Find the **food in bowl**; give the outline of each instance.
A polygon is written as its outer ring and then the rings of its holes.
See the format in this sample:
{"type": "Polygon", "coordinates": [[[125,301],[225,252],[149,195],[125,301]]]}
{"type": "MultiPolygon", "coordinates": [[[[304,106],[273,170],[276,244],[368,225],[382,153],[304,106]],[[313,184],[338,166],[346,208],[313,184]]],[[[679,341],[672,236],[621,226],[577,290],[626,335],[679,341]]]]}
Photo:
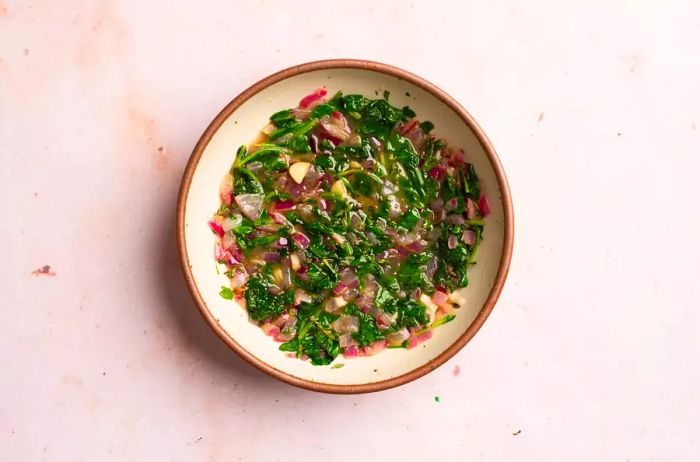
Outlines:
{"type": "Polygon", "coordinates": [[[329,96],[324,87],[301,99],[298,107],[275,112],[255,143],[239,147],[232,166],[220,185],[221,206],[208,224],[216,235],[215,257],[230,279],[230,287],[222,287],[221,297],[236,298],[263,331],[281,343],[278,349],[317,365],[331,364],[341,353],[346,357],[376,354],[385,348],[412,348],[431,337],[433,329],[454,319],[459,307],[451,293],[468,284],[468,268],[476,263],[476,253],[484,234],[484,217],[489,214],[489,201],[481,191],[477,174],[464,151],[433,134],[432,122],[419,122],[410,107],[396,108],[389,103],[389,94],[374,99],[357,94],[329,96]]]}

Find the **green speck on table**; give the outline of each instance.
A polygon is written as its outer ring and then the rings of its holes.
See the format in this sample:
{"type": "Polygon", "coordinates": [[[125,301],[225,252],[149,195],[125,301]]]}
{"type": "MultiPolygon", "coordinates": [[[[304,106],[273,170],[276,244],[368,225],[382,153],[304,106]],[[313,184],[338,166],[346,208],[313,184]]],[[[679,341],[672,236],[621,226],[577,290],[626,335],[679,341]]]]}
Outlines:
{"type": "Polygon", "coordinates": [[[439,402],[438,403],[440,402],[440,398],[439,396],[435,396],[434,398],[435,402],[439,402]]]}

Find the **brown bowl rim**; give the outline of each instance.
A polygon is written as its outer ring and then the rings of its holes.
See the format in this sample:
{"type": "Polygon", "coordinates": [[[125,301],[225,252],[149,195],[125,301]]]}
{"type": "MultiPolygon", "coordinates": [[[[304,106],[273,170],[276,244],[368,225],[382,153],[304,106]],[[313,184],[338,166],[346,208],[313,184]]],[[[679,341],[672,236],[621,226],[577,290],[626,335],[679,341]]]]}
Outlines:
{"type": "Polygon", "coordinates": [[[347,59],[331,59],[304,63],[277,72],[253,84],[225,106],[209,125],[198,141],[188,161],[182,177],[177,204],[177,219],[176,240],[182,268],[190,292],[200,312],[208,324],[224,343],[250,364],[269,375],[292,385],[318,392],[342,394],[351,394],[375,392],[402,385],[417,379],[437,368],[448,360],[467,344],[479,330],[493,309],[503,288],[508,272],[512,254],[514,234],[514,222],[512,202],[506,175],[495,150],[484,132],[467,110],[445,92],[422,78],[402,69],[386,64],[367,60],[347,59]],[[502,256],[493,286],[483,306],[467,330],[452,344],[431,361],[404,374],[378,382],[349,385],[327,384],[299,378],[273,367],[257,358],[234,340],[210,313],[193,277],[185,243],[185,216],[186,200],[196,167],[208,143],[222,124],[240,105],[265,88],[280,81],[301,74],[320,70],[346,68],[375,71],[405,80],[432,94],[452,110],[470,127],[487,155],[498,181],[504,213],[504,239],[502,256]]]}

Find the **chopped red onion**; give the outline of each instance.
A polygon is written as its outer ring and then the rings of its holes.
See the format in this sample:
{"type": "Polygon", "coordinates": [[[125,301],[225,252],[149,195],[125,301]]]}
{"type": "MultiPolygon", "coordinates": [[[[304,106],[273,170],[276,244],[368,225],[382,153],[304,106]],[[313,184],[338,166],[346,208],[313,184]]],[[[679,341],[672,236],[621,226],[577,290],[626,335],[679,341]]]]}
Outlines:
{"type": "Polygon", "coordinates": [[[338,296],[344,293],[348,288],[346,285],[341,282],[339,282],[332,291],[334,295],[338,296]]]}
{"type": "Polygon", "coordinates": [[[262,170],[263,166],[262,162],[256,161],[254,161],[247,164],[246,163],[246,168],[257,175],[261,170],[262,170]]]}
{"type": "Polygon", "coordinates": [[[384,260],[398,256],[399,252],[398,250],[394,249],[388,249],[383,251],[376,254],[375,257],[376,260],[384,260]]]}
{"type": "Polygon", "coordinates": [[[357,288],[359,285],[359,279],[355,274],[351,272],[346,276],[341,277],[341,283],[343,283],[347,288],[352,289],[357,288]]]}
{"type": "Polygon", "coordinates": [[[269,323],[264,323],[261,327],[264,333],[269,336],[275,336],[279,334],[281,329],[277,326],[273,324],[269,323]]]}
{"type": "Polygon", "coordinates": [[[312,103],[321,100],[327,93],[327,89],[323,87],[316,89],[316,91],[308,95],[303,98],[299,103],[299,107],[303,109],[307,109],[312,103]]]}
{"type": "Polygon", "coordinates": [[[358,350],[357,346],[353,345],[352,345],[345,347],[345,348],[343,352],[344,357],[349,358],[353,357],[357,357],[359,353],[358,350]]]}
{"type": "Polygon", "coordinates": [[[433,167],[429,172],[428,175],[432,178],[439,181],[444,177],[445,171],[444,167],[440,166],[435,166],[437,167],[433,167]]]}
{"type": "Polygon", "coordinates": [[[209,227],[220,237],[224,235],[224,230],[222,226],[213,219],[209,221],[209,227]]]}
{"type": "Polygon", "coordinates": [[[280,200],[275,202],[273,206],[273,210],[278,211],[288,211],[292,210],[296,207],[294,201],[290,200],[280,200]]]}
{"type": "Polygon", "coordinates": [[[391,334],[387,335],[387,340],[388,344],[394,346],[401,345],[405,340],[409,338],[410,334],[407,328],[402,328],[402,329],[391,334]]]}
{"type": "Polygon", "coordinates": [[[447,245],[449,249],[455,249],[457,245],[457,237],[454,235],[450,235],[448,238],[448,240],[447,245]]]}
{"type": "Polygon", "coordinates": [[[476,232],[470,229],[468,229],[463,232],[461,239],[464,243],[470,246],[474,245],[476,241],[476,232]]]}
{"type": "Polygon", "coordinates": [[[324,211],[324,212],[328,210],[329,209],[327,201],[324,199],[320,199],[319,202],[319,206],[320,210],[324,211]]]}
{"type": "Polygon", "coordinates": [[[446,210],[451,211],[456,209],[458,205],[458,200],[455,196],[447,201],[445,208],[446,210]]]}
{"type": "Polygon", "coordinates": [[[294,300],[294,306],[297,306],[302,303],[309,303],[313,301],[312,297],[304,291],[302,289],[298,289],[295,291],[294,300]]]}
{"type": "Polygon", "coordinates": [[[222,181],[220,187],[220,197],[223,203],[230,205],[232,203],[233,197],[232,189],[233,187],[233,182],[231,174],[227,174],[222,181]]]}
{"type": "Polygon", "coordinates": [[[282,314],[270,322],[278,327],[282,328],[289,318],[289,314],[285,309],[282,314]]]}
{"type": "Polygon", "coordinates": [[[356,316],[352,316],[342,315],[335,321],[332,324],[333,329],[338,333],[343,334],[353,333],[358,332],[359,328],[359,320],[356,316]]]}
{"type": "Polygon", "coordinates": [[[381,142],[374,136],[370,138],[370,141],[377,151],[380,151],[382,147],[381,142]]]}
{"type": "Polygon", "coordinates": [[[432,329],[428,329],[423,332],[417,336],[418,343],[421,343],[431,338],[432,336],[432,329]]]}
{"type": "Polygon", "coordinates": [[[235,201],[245,216],[252,220],[256,220],[259,218],[264,198],[262,194],[241,194],[235,197],[235,201]]]}
{"type": "Polygon", "coordinates": [[[351,301],[355,299],[359,293],[357,289],[349,288],[342,294],[342,298],[346,301],[351,301]]]}
{"type": "Polygon", "coordinates": [[[296,315],[296,310],[292,310],[294,311],[289,317],[287,321],[284,326],[285,331],[286,330],[291,330],[295,329],[298,321],[298,319],[296,315]]]}
{"type": "Polygon", "coordinates": [[[425,142],[426,136],[425,132],[418,126],[414,126],[413,128],[404,135],[411,143],[416,150],[421,150],[425,142]]]}
{"type": "Polygon", "coordinates": [[[293,181],[288,183],[287,191],[293,200],[297,200],[301,199],[305,192],[306,192],[307,188],[304,183],[298,184],[293,181]]]}
{"type": "Polygon", "coordinates": [[[393,183],[388,180],[385,180],[382,187],[382,193],[386,196],[396,193],[398,189],[393,183]]]}
{"type": "Polygon", "coordinates": [[[224,218],[221,224],[222,227],[225,233],[237,227],[241,224],[242,220],[242,218],[240,215],[236,215],[232,218],[224,218]]]}
{"type": "Polygon", "coordinates": [[[428,261],[426,265],[426,273],[429,278],[429,279],[433,279],[438,267],[438,260],[436,256],[432,255],[430,259],[428,261]]]}
{"type": "Polygon", "coordinates": [[[288,177],[285,175],[280,175],[275,182],[275,188],[279,190],[285,190],[288,181],[288,177]]]}
{"type": "Polygon", "coordinates": [[[313,165],[312,165],[307,172],[304,178],[303,183],[308,190],[313,190],[321,184],[321,179],[324,175],[315,169],[313,165]]]}
{"type": "Polygon", "coordinates": [[[334,124],[329,122],[320,122],[320,128],[324,134],[332,140],[334,140],[337,142],[333,144],[338,144],[343,141],[347,140],[349,136],[349,129],[346,131],[334,124]]]}
{"type": "Polygon", "coordinates": [[[274,223],[279,224],[288,224],[288,220],[281,214],[276,212],[274,212],[270,214],[270,216],[274,223]]]}
{"type": "Polygon", "coordinates": [[[406,248],[412,253],[420,253],[426,248],[427,244],[426,242],[419,239],[407,245],[406,248]]]}
{"type": "Polygon", "coordinates": [[[361,351],[363,356],[368,356],[373,355],[382,351],[386,348],[386,342],[387,341],[384,340],[375,342],[368,346],[362,348],[361,351]]]}
{"type": "Polygon", "coordinates": [[[444,220],[448,223],[454,225],[463,225],[465,222],[465,220],[461,215],[454,214],[447,216],[448,217],[444,220]]]}
{"type": "Polygon", "coordinates": [[[293,233],[292,238],[299,247],[301,250],[305,250],[310,244],[310,240],[305,234],[301,233],[293,233]]]}
{"type": "Polygon", "coordinates": [[[430,203],[430,208],[436,213],[438,213],[442,211],[444,207],[444,203],[442,199],[436,199],[430,203]]]}
{"type": "Polygon", "coordinates": [[[467,219],[472,220],[476,219],[477,218],[476,209],[476,205],[472,199],[467,197],[466,202],[466,209],[467,219]]]}
{"type": "Polygon", "coordinates": [[[442,291],[438,290],[436,290],[432,296],[431,299],[435,304],[439,306],[444,304],[448,302],[449,298],[448,299],[448,294],[442,291]]]}
{"type": "Polygon", "coordinates": [[[478,207],[480,212],[483,217],[487,217],[490,213],[490,203],[487,196],[484,194],[482,194],[478,202],[478,207]]]}
{"type": "Polygon", "coordinates": [[[398,201],[394,195],[388,197],[388,213],[389,217],[393,219],[397,219],[401,215],[402,211],[401,209],[401,205],[398,201]]]}
{"type": "Polygon", "coordinates": [[[215,245],[215,251],[214,249],[215,256],[216,261],[221,261],[228,257],[228,253],[223,248],[221,243],[217,242],[215,245]]]}
{"type": "Polygon", "coordinates": [[[311,150],[314,154],[318,153],[320,141],[318,135],[314,133],[313,132],[310,136],[310,146],[311,150]]]}
{"type": "Polygon", "coordinates": [[[275,233],[279,230],[279,226],[274,224],[267,224],[263,225],[259,225],[255,227],[255,229],[262,232],[263,233],[267,233],[271,234],[275,233]]]}
{"type": "Polygon", "coordinates": [[[352,229],[357,230],[356,231],[361,229],[363,224],[363,221],[359,214],[355,212],[351,212],[350,219],[350,224],[352,228],[352,229]]]}
{"type": "Polygon", "coordinates": [[[297,206],[297,210],[302,218],[306,221],[314,220],[315,219],[313,211],[313,206],[309,204],[301,204],[297,206]]]}
{"type": "Polygon", "coordinates": [[[362,293],[366,296],[370,297],[373,301],[379,286],[375,278],[372,274],[365,275],[364,286],[362,293]]]}
{"type": "Polygon", "coordinates": [[[400,129],[399,134],[404,135],[413,129],[417,124],[418,122],[416,118],[412,119],[408,122],[400,129]]]}
{"type": "Polygon", "coordinates": [[[242,287],[246,284],[248,279],[248,275],[244,268],[240,267],[233,269],[233,273],[231,279],[231,288],[235,290],[242,287]]]}
{"type": "Polygon", "coordinates": [[[281,257],[280,257],[279,253],[273,252],[266,252],[260,256],[262,257],[262,258],[265,262],[270,263],[275,263],[279,262],[281,257]]]}
{"type": "Polygon", "coordinates": [[[378,328],[383,330],[389,328],[392,324],[392,320],[390,316],[386,313],[382,312],[377,315],[375,320],[378,328]]]}
{"type": "Polygon", "coordinates": [[[377,238],[374,234],[374,233],[368,231],[368,232],[365,233],[366,236],[371,245],[375,246],[379,244],[379,242],[377,238]]]}
{"type": "Polygon", "coordinates": [[[357,342],[353,339],[351,334],[344,334],[339,336],[339,346],[342,348],[350,347],[352,346],[356,346],[357,342]]]}

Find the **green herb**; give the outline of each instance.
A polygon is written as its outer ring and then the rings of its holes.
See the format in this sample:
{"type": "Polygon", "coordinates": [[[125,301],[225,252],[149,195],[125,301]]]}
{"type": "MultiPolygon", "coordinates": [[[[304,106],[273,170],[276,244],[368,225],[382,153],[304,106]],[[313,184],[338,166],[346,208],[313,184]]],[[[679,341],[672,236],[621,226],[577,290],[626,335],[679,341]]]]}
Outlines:
{"type": "Polygon", "coordinates": [[[221,291],[220,289],[219,295],[223,298],[228,300],[232,300],[233,298],[233,293],[231,289],[227,287],[223,286],[221,286],[221,291]]]}
{"type": "Polygon", "coordinates": [[[419,126],[423,132],[427,134],[434,129],[434,125],[432,122],[428,121],[425,121],[421,123],[420,122],[419,126]]]}
{"type": "Polygon", "coordinates": [[[279,129],[271,133],[268,137],[272,140],[279,138],[287,134],[291,133],[293,137],[303,135],[307,133],[316,125],[317,121],[316,119],[311,119],[307,121],[289,125],[285,127],[279,129]]]}
{"type": "Polygon", "coordinates": [[[291,110],[283,110],[274,114],[270,117],[270,121],[278,128],[283,128],[287,127],[296,123],[291,110]]]}
{"type": "Polygon", "coordinates": [[[298,280],[299,285],[311,291],[316,292],[331,289],[337,284],[338,278],[337,272],[327,260],[322,260],[326,263],[322,264],[311,263],[308,268],[306,274],[308,281],[298,280]]]}
{"type": "Polygon", "coordinates": [[[330,325],[337,317],[323,311],[323,305],[305,304],[299,308],[298,321],[299,327],[297,337],[283,344],[278,348],[283,351],[295,352],[298,357],[307,356],[313,365],[328,365],[341,353],[337,337],[330,325]]]}
{"type": "Polygon", "coordinates": [[[233,191],[235,195],[246,194],[256,194],[263,193],[264,189],[256,175],[247,169],[242,167],[238,167],[234,169],[234,184],[233,191]]]}
{"type": "Polygon", "coordinates": [[[353,339],[357,342],[360,347],[368,346],[377,341],[386,339],[384,335],[379,329],[374,319],[371,315],[361,312],[357,306],[353,303],[346,305],[345,314],[358,317],[360,323],[358,332],[352,334],[353,339]]]}
{"type": "Polygon", "coordinates": [[[397,122],[405,118],[403,111],[392,106],[385,100],[373,100],[364,105],[360,114],[359,129],[363,134],[375,134],[381,136],[387,136],[397,122]]]}
{"type": "Polygon", "coordinates": [[[467,168],[466,181],[464,182],[465,188],[465,193],[469,195],[473,200],[478,200],[479,196],[479,181],[474,168],[474,164],[469,164],[467,168]]]}
{"type": "Polygon", "coordinates": [[[310,117],[315,118],[320,118],[326,115],[330,115],[337,109],[334,105],[327,103],[321,104],[316,106],[312,112],[311,111],[310,117]]]}
{"type": "Polygon", "coordinates": [[[399,221],[398,226],[406,230],[412,230],[417,223],[420,219],[420,213],[417,208],[414,207],[405,212],[399,221]]]}
{"type": "Polygon", "coordinates": [[[393,313],[397,313],[396,326],[399,328],[407,327],[407,328],[423,326],[428,323],[430,319],[427,313],[426,308],[423,304],[410,300],[402,299],[404,300],[396,300],[393,304],[393,306],[388,306],[385,308],[387,312],[393,313]]]}
{"type": "Polygon", "coordinates": [[[294,294],[291,290],[280,295],[272,295],[270,290],[273,285],[271,277],[268,273],[260,273],[255,275],[248,280],[248,285],[245,294],[247,309],[251,318],[257,321],[265,319],[281,314],[285,307],[292,304],[294,298],[294,294]]]}
{"type": "Polygon", "coordinates": [[[431,257],[431,253],[425,252],[418,254],[411,254],[400,268],[397,274],[397,278],[402,288],[409,291],[419,288],[425,291],[432,292],[434,286],[427,275],[427,265],[431,257]]]}
{"type": "Polygon", "coordinates": [[[455,319],[456,316],[453,314],[449,314],[435,321],[431,324],[431,327],[434,328],[438,327],[442,325],[450,322],[455,319]]]}
{"type": "Polygon", "coordinates": [[[265,156],[270,157],[271,153],[274,156],[279,157],[279,153],[286,152],[286,149],[280,146],[272,144],[261,144],[257,145],[258,149],[253,153],[242,158],[236,166],[241,167],[255,160],[262,160],[265,156]]]}

